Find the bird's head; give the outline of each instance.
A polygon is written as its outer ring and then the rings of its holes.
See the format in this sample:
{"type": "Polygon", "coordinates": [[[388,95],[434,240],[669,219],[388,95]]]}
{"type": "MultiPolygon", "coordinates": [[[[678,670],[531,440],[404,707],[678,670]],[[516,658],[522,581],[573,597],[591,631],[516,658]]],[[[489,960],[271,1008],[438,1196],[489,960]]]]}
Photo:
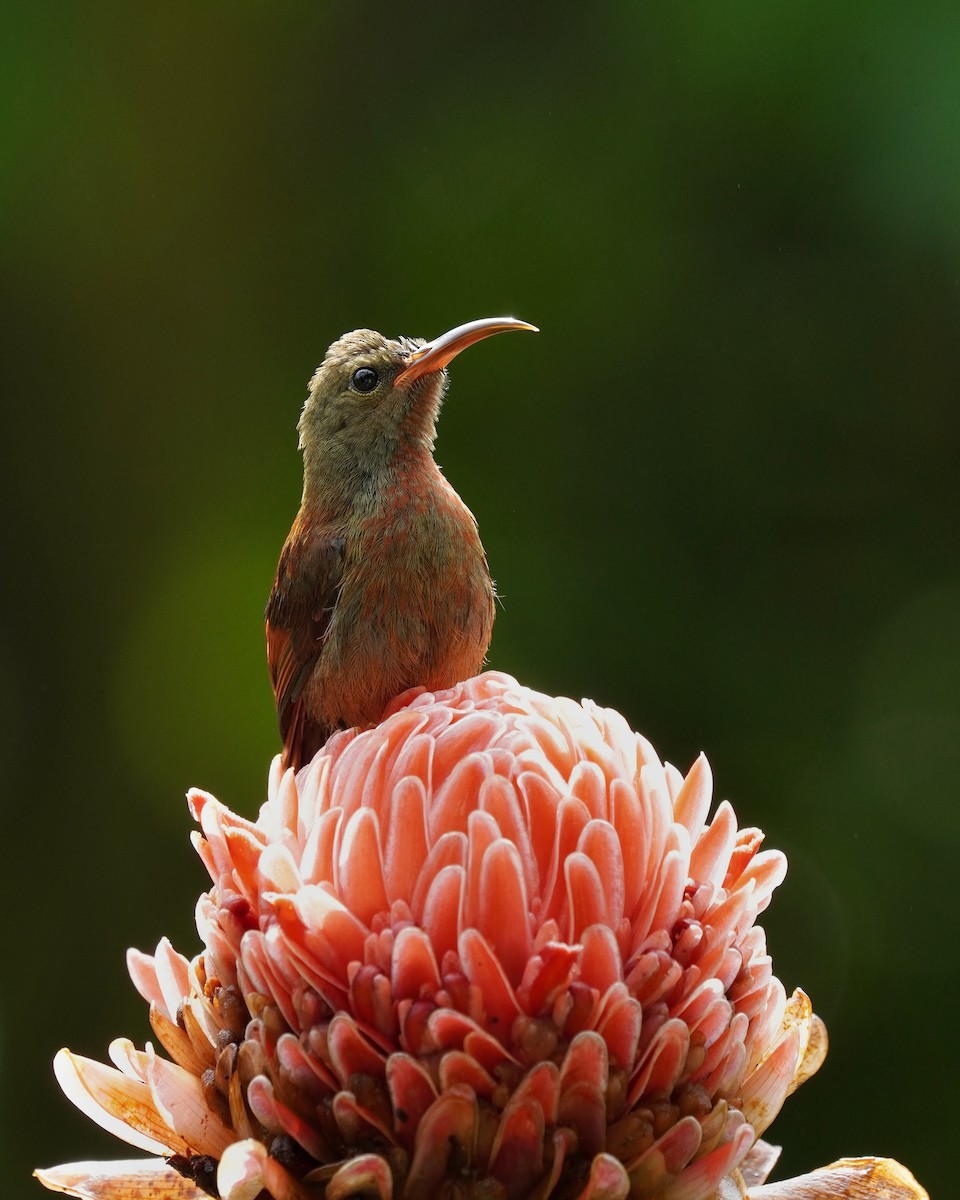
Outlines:
{"type": "Polygon", "coordinates": [[[407,338],[391,339],[365,328],[344,335],[331,345],[311,382],[298,427],[305,465],[305,486],[341,483],[350,488],[385,472],[402,445],[431,452],[435,435],[436,420],[447,384],[446,365],[464,348],[495,333],[523,329],[536,331],[536,327],[511,317],[481,319],[464,324],[429,342],[407,338]]]}

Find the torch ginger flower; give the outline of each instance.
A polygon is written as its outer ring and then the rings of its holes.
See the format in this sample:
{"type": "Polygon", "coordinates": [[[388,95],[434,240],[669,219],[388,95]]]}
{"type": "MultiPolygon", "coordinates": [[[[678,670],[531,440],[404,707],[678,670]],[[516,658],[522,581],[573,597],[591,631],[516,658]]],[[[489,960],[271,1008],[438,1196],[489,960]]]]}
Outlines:
{"type": "MultiPolygon", "coordinates": [[[[602,1200],[699,1200],[746,1196],[746,1183],[760,1182],[775,1155],[759,1138],[791,1090],[817,1069],[827,1048],[824,1029],[800,990],[787,1000],[755,921],[786,872],[782,853],[760,849],[761,832],[738,828],[732,807],[723,801],[708,822],[712,775],[702,755],[684,778],[611,710],[539,695],[502,674],[487,673],[440,694],[408,693],[392,705],[378,727],[337,733],[297,777],[273,764],[267,801],[254,824],[198,790],[188,800],[201,831],[193,840],[214,884],[198,903],[197,924],[205,949],[190,962],[162,940],[153,956],[131,950],[127,965],[169,1061],[122,1038],[110,1046],[111,1068],[61,1050],[54,1067],[68,1097],[112,1133],[161,1159],[67,1166],[38,1173],[47,1186],[81,1196],[154,1196],[341,1200],[357,1193],[422,1200],[438,1196],[543,1200],[554,1195],[602,1200]]],[[[816,1196],[775,1184],[777,1197],[816,1196]]],[[[876,1194],[923,1196],[915,1189],[876,1194]]]]}

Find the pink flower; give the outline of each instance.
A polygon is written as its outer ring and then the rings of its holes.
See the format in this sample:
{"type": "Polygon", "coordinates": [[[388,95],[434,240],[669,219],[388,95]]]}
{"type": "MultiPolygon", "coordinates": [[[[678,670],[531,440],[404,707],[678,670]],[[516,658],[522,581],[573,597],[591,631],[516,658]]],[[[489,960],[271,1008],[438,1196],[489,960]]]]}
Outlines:
{"type": "Polygon", "coordinates": [[[256,823],[243,819],[203,792],[191,793],[196,847],[214,882],[196,908],[204,951],[190,962],[163,940],[153,955],[130,951],[127,964],[169,1061],[122,1038],[110,1046],[111,1068],[61,1050],[54,1067],[67,1095],[106,1129],[171,1163],[76,1164],[40,1174],[47,1185],[87,1196],[127,1195],[137,1174],[183,1198],[216,1190],[226,1200],[367,1194],[416,1198],[459,1194],[508,1200],[551,1195],[670,1200],[746,1195],[739,1167],[758,1178],[772,1165],[769,1148],[757,1141],[791,1090],[817,1069],[826,1050],[825,1031],[800,990],[787,1000],[756,922],[785,873],[785,859],[721,802],[708,823],[712,775],[702,756],[684,777],[612,711],[539,695],[504,674],[487,673],[441,694],[407,693],[374,729],[338,733],[297,777],[274,764],[267,800],[256,823]]]}

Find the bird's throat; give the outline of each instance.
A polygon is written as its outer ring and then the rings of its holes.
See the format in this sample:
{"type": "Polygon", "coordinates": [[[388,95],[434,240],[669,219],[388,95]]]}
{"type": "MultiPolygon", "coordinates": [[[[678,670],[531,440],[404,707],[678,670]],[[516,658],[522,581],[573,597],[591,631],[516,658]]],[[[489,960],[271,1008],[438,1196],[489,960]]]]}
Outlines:
{"type": "Polygon", "coordinates": [[[417,440],[412,442],[401,439],[390,456],[380,455],[357,456],[345,454],[343,445],[328,454],[315,459],[305,456],[302,508],[324,522],[337,522],[355,517],[361,513],[371,517],[404,505],[416,505],[425,495],[448,486],[432,455],[429,445],[417,440]]]}

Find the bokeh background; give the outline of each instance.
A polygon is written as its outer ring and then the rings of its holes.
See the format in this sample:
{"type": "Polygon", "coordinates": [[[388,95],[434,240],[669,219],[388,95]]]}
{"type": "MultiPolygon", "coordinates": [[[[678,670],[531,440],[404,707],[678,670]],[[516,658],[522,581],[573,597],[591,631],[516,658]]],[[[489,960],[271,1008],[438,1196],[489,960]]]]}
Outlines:
{"type": "Polygon", "coordinates": [[[0,718],[4,794],[0,1126],[4,1195],[38,1197],[32,1166],[124,1152],[61,1099],[48,1064],[60,1044],[100,1058],[113,1035],[149,1036],[145,1008],[125,978],[123,950],[167,935],[194,954],[193,903],[206,878],[189,845],[184,789],[198,783],[253,815],[277,744],[260,621],[277,555],[300,496],[295,424],[311,371],[334,336],[359,325],[427,337],[476,316],[510,312],[541,325],[543,333],[486,342],[456,361],[437,457],[476,514],[503,597],[490,662],[543,689],[616,705],[678,766],[707,750],[720,794],[789,854],[792,870],[764,920],[779,976],[810,992],[833,1037],[825,1069],[788,1103],[772,1132],[788,1175],[848,1154],[886,1153],[906,1161],[935,1196],[953,1195],[955,1119],[960,730],[960,404],[960,9],[954,3],[607,3],[600,5],[302,3],[68,4],[23,0],[5,5],[0,52],[0,271],[3,296],[3,631],[0,718]]]}

